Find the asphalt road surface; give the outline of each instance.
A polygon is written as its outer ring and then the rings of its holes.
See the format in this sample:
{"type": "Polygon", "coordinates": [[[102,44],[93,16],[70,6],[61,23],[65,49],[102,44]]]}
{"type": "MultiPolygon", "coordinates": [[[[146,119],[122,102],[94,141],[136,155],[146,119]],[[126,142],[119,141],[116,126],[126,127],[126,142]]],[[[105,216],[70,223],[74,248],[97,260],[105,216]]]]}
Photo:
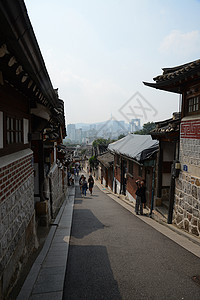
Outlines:
{"type": "Polygon", "coordinates": [[[79,187],[76,187],[76,194],[73,218],[70,244],[67,269],[64,288],[63,300],[82,299],[88,300],[103,299],[132,299],[136,300],[145,299],[160,300],[164,299],[171,300],[200,300],[200,284],[193,281],[192,277],[200,275],[200,259],[186,250],[151,227],[125,209],[96,187],[94,187],[94,196],[87,195],[86,198],[82,198],[80,192],[79,187]]]}

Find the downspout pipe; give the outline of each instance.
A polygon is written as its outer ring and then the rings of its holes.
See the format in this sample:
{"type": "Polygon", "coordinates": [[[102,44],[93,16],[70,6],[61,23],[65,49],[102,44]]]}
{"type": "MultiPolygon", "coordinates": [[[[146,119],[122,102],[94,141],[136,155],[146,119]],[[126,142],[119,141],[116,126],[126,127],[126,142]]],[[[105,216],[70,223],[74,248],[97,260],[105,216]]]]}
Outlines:
{"type": "MultiPolygon", "coordinates": [[[[175,187],[175,181],[176,177],[172,175],[171,177],[170,190],[169,204],[168,217],[167,223],[170,224],[172,224],[173,214],[174,201],[175,187]]],[[[172,164],[172,174],[173,172],[174,167],[172,164]]]]}
{"type": "Polygon", "coordinates": [[[154,158],[153,166],[153,170],[152,183],[152,190],[151,203],[150,216],[151,218],[152,214],[154,207],[154,197],[155,183],[155,170],[156,162],[154,158]]]}
{"type": "Polygon", "coordinates": [[[176,168],[178,163],[179,166],[179,152],[180,142],[179,140],[174,142],[174,159],[173,163],[171,167],[171,175],[170,190],[169,201],[168,218],[167,222],[168,224],[172,224],[173,216],[174,202],[175,194],[176,178],[178,178],[180,170],[180,166],[179,168],[176,168]],[[177,151],[178,148],[178,153],[177,151]],[[177,159],[176,157],[177,155],[177,159]]]}

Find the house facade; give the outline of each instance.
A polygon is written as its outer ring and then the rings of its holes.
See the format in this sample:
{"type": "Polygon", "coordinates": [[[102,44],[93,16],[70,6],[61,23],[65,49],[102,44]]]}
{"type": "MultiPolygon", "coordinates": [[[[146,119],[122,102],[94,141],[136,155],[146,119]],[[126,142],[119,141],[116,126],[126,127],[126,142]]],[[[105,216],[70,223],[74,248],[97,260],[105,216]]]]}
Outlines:
{"type": "Polygon", "coordinates": [[[146,192],[147,206],[151,208],[152,193],[152,189],[154,189],[154,183],[153,179],[155,174],[155,166],[156,154],[158,150],[158,141],[153,141],[150,135],[138,135],[130,134],[125,137],[111,144],[109,144],[108,149],[114,156],[114,173],[113,188],[113,192],[120,194],[126,195],[130,202],[135,202],[136,197],[135,193],[137,188],[136,183],[136,179],[145,180],[146,184],[146,192]]]}
{"type": "Polygon", "coordinates": [[[113,175],[114,171],[113,166],[114,160],[114,156],[112,153],[108,152],[104,153],[104,154],[97,156],[97,159],[99,163],[98,170],[98,179],[100,179],[102,184],[106,187],[107,187],[111,190],[113,190],[113,175]]]}
{"type": "Polygon", "coordinates": [[[172,173],[173,162],[178,160],[180,128],[180,113],[173,113],[172,118],[162,121],[155,123],[156,127],[151,133],[152,138],[159,141],[159,150],[157,158],[156,167],[155,192],[154,201],[154,205],[156,209],[163,215],[170,224],[171,222],[171,216],[173,213],[173,207],[170,206],[171,198],[174,198],[174,192],[175,178],[172,173]]]}
{"type": "Polygon", "coordinates": [[[146,85],[155,88],[180,94],[182,97],[181,118],[180,129],[180,147],[178,152],[180,164],[180,173],[176,181],[174,203],[174,213],[173,218],[176,225],[181,228],[197,236],[200,236],[200,158],[199,154],[200,150],[200,73],[200,60],[196,60],[196,61],[172,68],[167,68],[163,69],[163,74],[154,78],[155,83],[143,83],[146,85]]]}
{"type": "Polygon", "coordinates": [[[0,17],[1,21],[0,32],[0,299],[4,298],[15,284],[22,267],[26,262],[33,249],[38,247],[36,229],[41,220],[46,224],[54,217],[60,206],[64,194],[65,184],[65,171],[59,163],[56,145],[60,143],[66,134],[64,116],[64,102],[59,99],[57,91],[53,88],[48,74],[23,1],[17,0],[0,2],[0,17]]]}

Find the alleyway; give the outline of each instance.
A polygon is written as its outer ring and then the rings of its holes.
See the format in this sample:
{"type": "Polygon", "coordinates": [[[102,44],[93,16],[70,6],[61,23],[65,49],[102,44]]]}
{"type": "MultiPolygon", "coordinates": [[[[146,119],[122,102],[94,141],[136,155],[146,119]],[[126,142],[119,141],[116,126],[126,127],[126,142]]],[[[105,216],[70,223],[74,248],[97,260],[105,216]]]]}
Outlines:
{"type": "Polygon", "coordinates": [[[150,300],[163,299],[169,299],[200,300],[200,286],[191,279],[194,275],[200,275],[200,261],[197,257],[181,247],[145,223],[125,209],[96,187],[94,189],[94,195],[81,198],[79,187],[76,185],[76,195],[74,209],[70,244],[67,271],[65,280],[63,300],[70,299],[84,299],[88,300],[101,299],[146,299],[150,300]]]}

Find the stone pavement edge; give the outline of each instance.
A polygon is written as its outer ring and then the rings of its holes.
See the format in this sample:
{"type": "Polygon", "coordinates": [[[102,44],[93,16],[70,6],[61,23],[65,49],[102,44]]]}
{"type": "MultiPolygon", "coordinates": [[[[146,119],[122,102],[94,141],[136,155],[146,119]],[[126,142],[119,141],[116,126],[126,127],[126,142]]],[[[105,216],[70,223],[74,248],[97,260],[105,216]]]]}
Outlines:
{"type": "Polygon", "coordinates": [[[67,197],[64,202],[50,230],[46,240],[42,249],[40,253],[34,263],[27,277],[17,298],[17,300],[37,300],[41,299],[46,300],[62,300],[63,291],[63,287],[67,263],[68,252],[71,228],[73,210],[74,204],[75,190],[75,186],[69,188],[69,192],[67,197]]]}

